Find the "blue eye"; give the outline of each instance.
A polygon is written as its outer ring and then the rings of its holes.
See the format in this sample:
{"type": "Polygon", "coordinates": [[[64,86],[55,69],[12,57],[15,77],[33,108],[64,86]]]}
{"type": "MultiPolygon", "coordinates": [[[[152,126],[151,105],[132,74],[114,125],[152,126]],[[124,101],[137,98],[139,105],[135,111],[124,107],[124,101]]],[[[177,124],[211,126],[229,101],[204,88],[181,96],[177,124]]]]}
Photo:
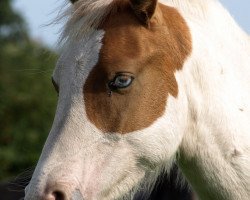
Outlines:
{"type": "Polygon", "coordinates": [[[111,90],[120,89],[126,88],[130,86],[134,78],[132,76],[126,75],[119,75],[115,77],[114,80],[113,80],[109,83],[109,87],[111,90]]]}

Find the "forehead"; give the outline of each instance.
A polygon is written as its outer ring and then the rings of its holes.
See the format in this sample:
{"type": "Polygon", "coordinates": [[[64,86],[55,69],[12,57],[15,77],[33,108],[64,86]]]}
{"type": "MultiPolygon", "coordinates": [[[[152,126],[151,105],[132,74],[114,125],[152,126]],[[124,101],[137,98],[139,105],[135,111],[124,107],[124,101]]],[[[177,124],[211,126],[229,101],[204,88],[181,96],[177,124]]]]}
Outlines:
{"type": "Polygon", "coordinates": [[[117,7],[116,12],[111,13],[104,21],[99,28],[105,30],[105,35],[102,41],[103,45],[100,54],[100,58],[99,62],[101,62],[106,66],[114,66],[110,68],[116,67],[116,63],[124,63],[123,67],[127,64],[128,66],[135,61],[137,61],[137,66],[135,70],[150,60],[154,60],[155,64],[163,62],[167,62],[168,67],[173,66],[172,70],[181,69],[184,61],[191,50],[191,38],[188,27],[185,21],[175,8],[166,6],[162,4],[158,4],[155,14],[148,26],[143,25],[138,19],[131,8],[128,3],[124,3],[117,7]]]}
{"type": "MultiPolygon", "coordinates": [[[[143,56],[148,56],[147,52],[157,52],[158,54],[166,54],[168,51],[170,61],[178,57],[176,56],[171,56],[176,52],[170,50],[176,50],[181,46],[183,46],[178,53],[181,58],[174,61],[174,62],[183,61],[191,48],[191,39],[188,27],[185,21],[176,9],[159,3],[154,17],[151,21],[150,30],[141,24],[132,10],[127,0],[122,1],[116,0],[107,0],[107,5],[100,3],[100,9],[97,5],[96,11],[91,13],[91,8],[87,9],[77,8],[72,17],[69,21],[63,33],[63,38],[69,38],[69,42],[74,37],[74,43],[68,46],[61,57],[63,61],[61,63],[65,62],[65,56],[67,60],[75,54],[74,58],[79,59],[78,53],[87,57],[94,54],[87,54],[91,49],[101,43],[102,47],[101,51],[99,54],[101,61],[109,62],[114,64],[118,60],[123,60],[129,62],[135,58],[137,59],[143,56]],[[96,32],[101,32],[103,29],[106,37],[102,38],[104,34],[96,34],[96,32]],[[86,14],[86,12],[90,12],[90,14],[86,14]]],[[[83,3],[83,8],[88,6],[83,3]]],[[[94,5],[89,5],[90,8],[94,5]]]]}

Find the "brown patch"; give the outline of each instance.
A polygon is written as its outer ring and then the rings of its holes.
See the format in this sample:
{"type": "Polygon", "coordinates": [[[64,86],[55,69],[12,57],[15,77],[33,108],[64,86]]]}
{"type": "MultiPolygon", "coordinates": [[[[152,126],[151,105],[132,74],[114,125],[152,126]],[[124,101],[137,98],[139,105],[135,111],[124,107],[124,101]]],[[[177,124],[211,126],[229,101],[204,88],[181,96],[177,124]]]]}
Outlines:
{"type": "Polygon", "coordinates": [[[84,86],[84,98],[87,116],[92,123],[101,130],[105,132],[110,132],[127,133],[145,128],[149,126],[164,113],[167,99],[169,94],[175,97],[178,95],[178,86],[174,75],[175,71],[181,69],[185,60],[191,51],[191,36],[187,25],[182,17],[176,9],[160,4],[158,4],[153,18],[151,19],[149,27],[145,27],[138,19],[128,4],[123,3],[122,7],[117,8],[117,12],[113,12],[104,22],[100,28],[105,30],[105,35],[103,41],[103,46],[101,50],[98,64],[92,70],[84,86]],[[133,82],[129,88],[114,91],[110,97],[109,94],[108,82],[114,78],[115,74],[120,72],[128,72],[133,74],[135,78],[133,82]]]}

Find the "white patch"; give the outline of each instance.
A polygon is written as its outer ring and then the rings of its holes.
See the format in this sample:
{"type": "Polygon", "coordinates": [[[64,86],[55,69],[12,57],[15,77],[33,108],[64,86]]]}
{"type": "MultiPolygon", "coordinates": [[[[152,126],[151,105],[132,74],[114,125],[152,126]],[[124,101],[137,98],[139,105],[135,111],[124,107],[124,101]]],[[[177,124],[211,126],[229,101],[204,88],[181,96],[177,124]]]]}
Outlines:
{"type": "Polygon", "coordinates": [[[83,100],[83,85],[91,69],[97,62],[103,36],[104,32],[93,30],[84,36],[81,41],[72,41],[70,42],[60,58],[54,73],[54,78],[60,89],[57,109],[52,129],[47,140],[30,184],[32,186],[29,190],[26,199],[36,199],[36,195],[40,195],[37,191],[39,187],[39,192],[43,192],[45,188],[52,170],[55,171],[58,169],[58,173],[55,177],[62,179],[66,182],[73,182],[68,177],[69,174],[73,179],[82,174],[82,162],[85,160],[80,158],[86,154],[81,152],[89,148],[103,138],[103,136],[98,130],[88,123],[85,112],[83,100]],[[65,169],[64,173],[60,168],[65,169]]]}
{"type": "Polygon", "coordinates": [[[70,40],[73,38],[80,38],[86,34],[92,30],[90,29],[97,29],[100,23],[106,16],[110,11],[113,0],[79,0],[75,3],[67,10],[63,14],[58,20],[62,20],[60,19],[69,16],[71,17],[69,19],[65,26],[64,30],[62,33],[61,39],[62,41],[67,40],[65,41],[70,40]]]}
{"type": "Polygon", "coordinates": [[[250,199],[250,86],[250,45],[249,36],[241,30],[229,14],[221,5],[217,0],[191,0],[187,1],[175,0],[165,0],[164,2],[177,8],[186,20],[191,30],[193,41],[193,51],[191,56],[186,63],[182,71],[182,77],[178,83],[178,86],[183,85],[188,103],[188,123],[180,150],[180,157],[179,162],[184,173],[198,194],[201,199],[210,199],[245,200],[250,199]]]}

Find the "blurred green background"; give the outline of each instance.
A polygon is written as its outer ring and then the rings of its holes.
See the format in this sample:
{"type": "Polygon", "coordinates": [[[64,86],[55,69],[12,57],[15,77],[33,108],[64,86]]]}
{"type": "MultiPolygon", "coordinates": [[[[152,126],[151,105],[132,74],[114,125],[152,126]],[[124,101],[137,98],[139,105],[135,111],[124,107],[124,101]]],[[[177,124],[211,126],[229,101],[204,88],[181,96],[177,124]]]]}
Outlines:
{"type": "Polygon", "coordinates": [[[6,181],[16,177],[27,169],[34,167],[40,154],[43,145],[47,136],[53,120],[56,104],[57,96],[51,83],[51,76],[57,57],[56,53],[39,43],[32,40],[28,33],[26,24],[21,15],[12,9],[11,4],[11,0],[1,0],[0,3],[0,181],[6,181]]]}

